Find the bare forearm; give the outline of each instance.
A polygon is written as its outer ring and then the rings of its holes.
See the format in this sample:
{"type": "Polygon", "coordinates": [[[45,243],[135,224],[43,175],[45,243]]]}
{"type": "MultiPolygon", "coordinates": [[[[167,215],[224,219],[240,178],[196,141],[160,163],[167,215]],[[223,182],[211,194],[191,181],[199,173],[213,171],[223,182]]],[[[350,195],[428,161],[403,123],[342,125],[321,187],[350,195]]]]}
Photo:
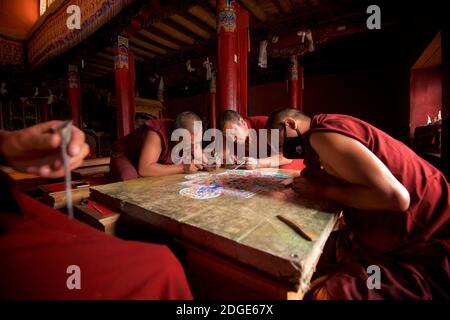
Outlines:
{"type": "Polygon", "coordinates": [[[265,168],[278,167],[278,166],[290,164],[293,161],[284,157],[280,154],[281,155],[275,155],[270,157],[258,159],[258,168],[265,168]]]}
{"type": "Polygon", "coordinates": [[[369,210],[403,211],[404,211],[408,208],[402,203],[401,196],[394,192],[384,192],[371,189],[367,187],[357,185],[337,186],[325,185],[323,188],[321,195],[324,199],[350,207],[358,209],[369,210]]]}
{"type": "Polygon", "coordinates": [[[144,177],[155,177],[168,175],[177,174],[183,173],[183,165],[167,164],[163,164],[153,163],[153,164],[146,166],[146,167],[139,170],[139,174],[144,177]]]}

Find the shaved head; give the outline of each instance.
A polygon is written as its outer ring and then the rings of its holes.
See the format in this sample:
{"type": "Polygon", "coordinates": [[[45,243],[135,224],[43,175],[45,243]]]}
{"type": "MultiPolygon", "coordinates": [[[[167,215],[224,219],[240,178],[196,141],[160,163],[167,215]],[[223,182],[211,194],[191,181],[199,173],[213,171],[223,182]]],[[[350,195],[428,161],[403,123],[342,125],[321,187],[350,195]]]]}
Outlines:
{"type": "Polygon", "coordinates": [[[223,130],[227,123],[238,125],[239,125],[241,119],[243,119],[241,115],[237,112],[232,110],[225,110],[221,115],[219,121],[219,127],[222,131],[223,130]]]}
{"type": "Polygon", "coordinates": [[[250,139],[249,134],[249,130],[248,125],[246,121],[238,112],[231,110],[225,110],[221,115],[219,122],[219,127],[223,132],[226,136],[232,137],[232,139],[239,143],[245,143],[247,139],[250,139]]]}
{"type": "Polygon", "coordinates": [[[278,129],[283,124],[286,119],[291,118],[295,120],[305,121],[309,121],[310,119],[309,117],[302,112],[296,109],[288,108],[282,108],[284,109],[279,109],[271,113],[268,120],[267,121],[266,125],[266,129],[278,129]]]}
{"type": "Polygon", "coordinates": [[[190,111],[186,111],[179,114],[178,115],[176,119],[176,128],[179,129],[186,129],[190,131],[192,133],[194,130],[194,123],[197,121],[202,121],[200,117],[196,114],[190,111]]]}

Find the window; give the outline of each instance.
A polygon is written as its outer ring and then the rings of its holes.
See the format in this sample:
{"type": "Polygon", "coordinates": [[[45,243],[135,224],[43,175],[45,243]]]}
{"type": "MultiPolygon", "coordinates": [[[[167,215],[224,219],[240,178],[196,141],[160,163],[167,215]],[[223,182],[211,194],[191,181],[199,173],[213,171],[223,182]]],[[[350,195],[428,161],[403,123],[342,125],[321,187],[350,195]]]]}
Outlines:
{"type": "Polygon", "coordinates": [[[56,1],[57,0],[40,0],[40,15],[42,16],[47,10],[51,5],[52,3],[56,1]]]}

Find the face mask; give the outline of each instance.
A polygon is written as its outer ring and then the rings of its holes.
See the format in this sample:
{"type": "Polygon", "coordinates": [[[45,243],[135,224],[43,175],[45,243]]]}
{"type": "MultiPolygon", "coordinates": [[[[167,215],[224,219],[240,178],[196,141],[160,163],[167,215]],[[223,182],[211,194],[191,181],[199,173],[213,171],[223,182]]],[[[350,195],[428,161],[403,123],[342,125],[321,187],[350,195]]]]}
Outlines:
{"type": "Polygon", "coordinates": [[[301,133],[298,129],[296,129],[297,135],[296,137],[287,137],[287,129],[285,125],[285,131],[283,149],[283,156],[288,159],[303,159],[304,157],[304,142],[301,133]]]}

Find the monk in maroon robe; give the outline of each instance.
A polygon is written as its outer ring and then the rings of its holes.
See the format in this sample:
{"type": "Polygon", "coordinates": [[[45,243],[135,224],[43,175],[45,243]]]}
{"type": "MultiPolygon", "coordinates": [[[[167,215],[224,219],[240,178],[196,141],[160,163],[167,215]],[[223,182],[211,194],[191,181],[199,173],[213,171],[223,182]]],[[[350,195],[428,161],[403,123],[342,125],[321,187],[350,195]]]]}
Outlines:
{"type": "MultiPolygon", "coordinates": [[[[79,221],[69,219],[61,213],[5,185],[7,180],[0,179],[0,266],[0,299],[188,299],[192,298],[183,270],[179,262],[166,246],[121,240],[94,229],[79,221]],[[73,267],[79,268],[79,282],[69,280],[77,272],[73,267]]],[[[15,132],[0,131],[0,164],[9,165],[20,171],[36,174],[46,178],[56,178],[65,175],[59,146],[61,142],[59,135],[51,132],[51,127],[62,123],[53,121],[15,132]]],[[[80,130],[74,127],[68,150],[71,157],[70,168],[74,169],[81,164],[89,149],[80,130]]]]}
{"type": "Polygon", "coordinates": [[[336,114],[322,114],[309,118],[297,110],[285,109],[273,113],[267,123],[267,128],[280,129],[280,141],[284,152],[289,153],[283,145],[293,146],[305,159],[305,167],[301,177],[294,179],[293,187],[302,197],[332,201],[344,206],[343,215],[346,226],[333,234],[327,242],[308,296],[310,298],[353,299],[450,299],[450,202],[449,185],[444,175],[402,143],[366,122],[349,116],[336,114]],[[379,285],[370,278],[375,271],[379,271],[379,285]]]}
{"type": "MultiPolygon", "coordinates": [[[[259,150],[259,141],[260,135],[259,131],[266,128],[265,127],[268,117],[264,116],[242,117],[238,112],[231,110],[227,110],[221,114],[219,121],[219,128],[221,129],[224,136],[228,135],[235,139],[236,144],[245,144],[246,157],[244,159],[245,163],[242,168],[252,170],[258,168],[262,168],[279,167],[283,169],[301,170],[303,167],[303,161],[298,159],[287,159],[280,154],[262,157],[258,152],[258,157],[251,157],[249,154],[250,144],[255,144],[257,148],[255,149],[259,150]],[[252,128],[256,133],[256,139],[253,139],[249,132],[252,128]]],[[[267,147],[267,155],[270,155],[270,149],[268,144],[267,147]]]]}
{"type": "Polygon", "coordinates": [[[192,145],[201,142],[202,131],[196,137],[194,134],[194,123],[202,121],[194,112],[183,112],[178,116],[176,121],[168,119],[149,120],[142,126],[121,139],[115,142],[112,148],[112,153],[110,165],[110,171],[113,178],[117,180],[126,180],[135,179],[140,177],[161,176],[182,173],[193,173],[203,168],[202,166],[194,163],[193,161],[189,164],[174,164],[171,157],[171,153],[175,144],[171,139],[172,132],[177,128],[186,129],[191,133],[192,145]]]}

